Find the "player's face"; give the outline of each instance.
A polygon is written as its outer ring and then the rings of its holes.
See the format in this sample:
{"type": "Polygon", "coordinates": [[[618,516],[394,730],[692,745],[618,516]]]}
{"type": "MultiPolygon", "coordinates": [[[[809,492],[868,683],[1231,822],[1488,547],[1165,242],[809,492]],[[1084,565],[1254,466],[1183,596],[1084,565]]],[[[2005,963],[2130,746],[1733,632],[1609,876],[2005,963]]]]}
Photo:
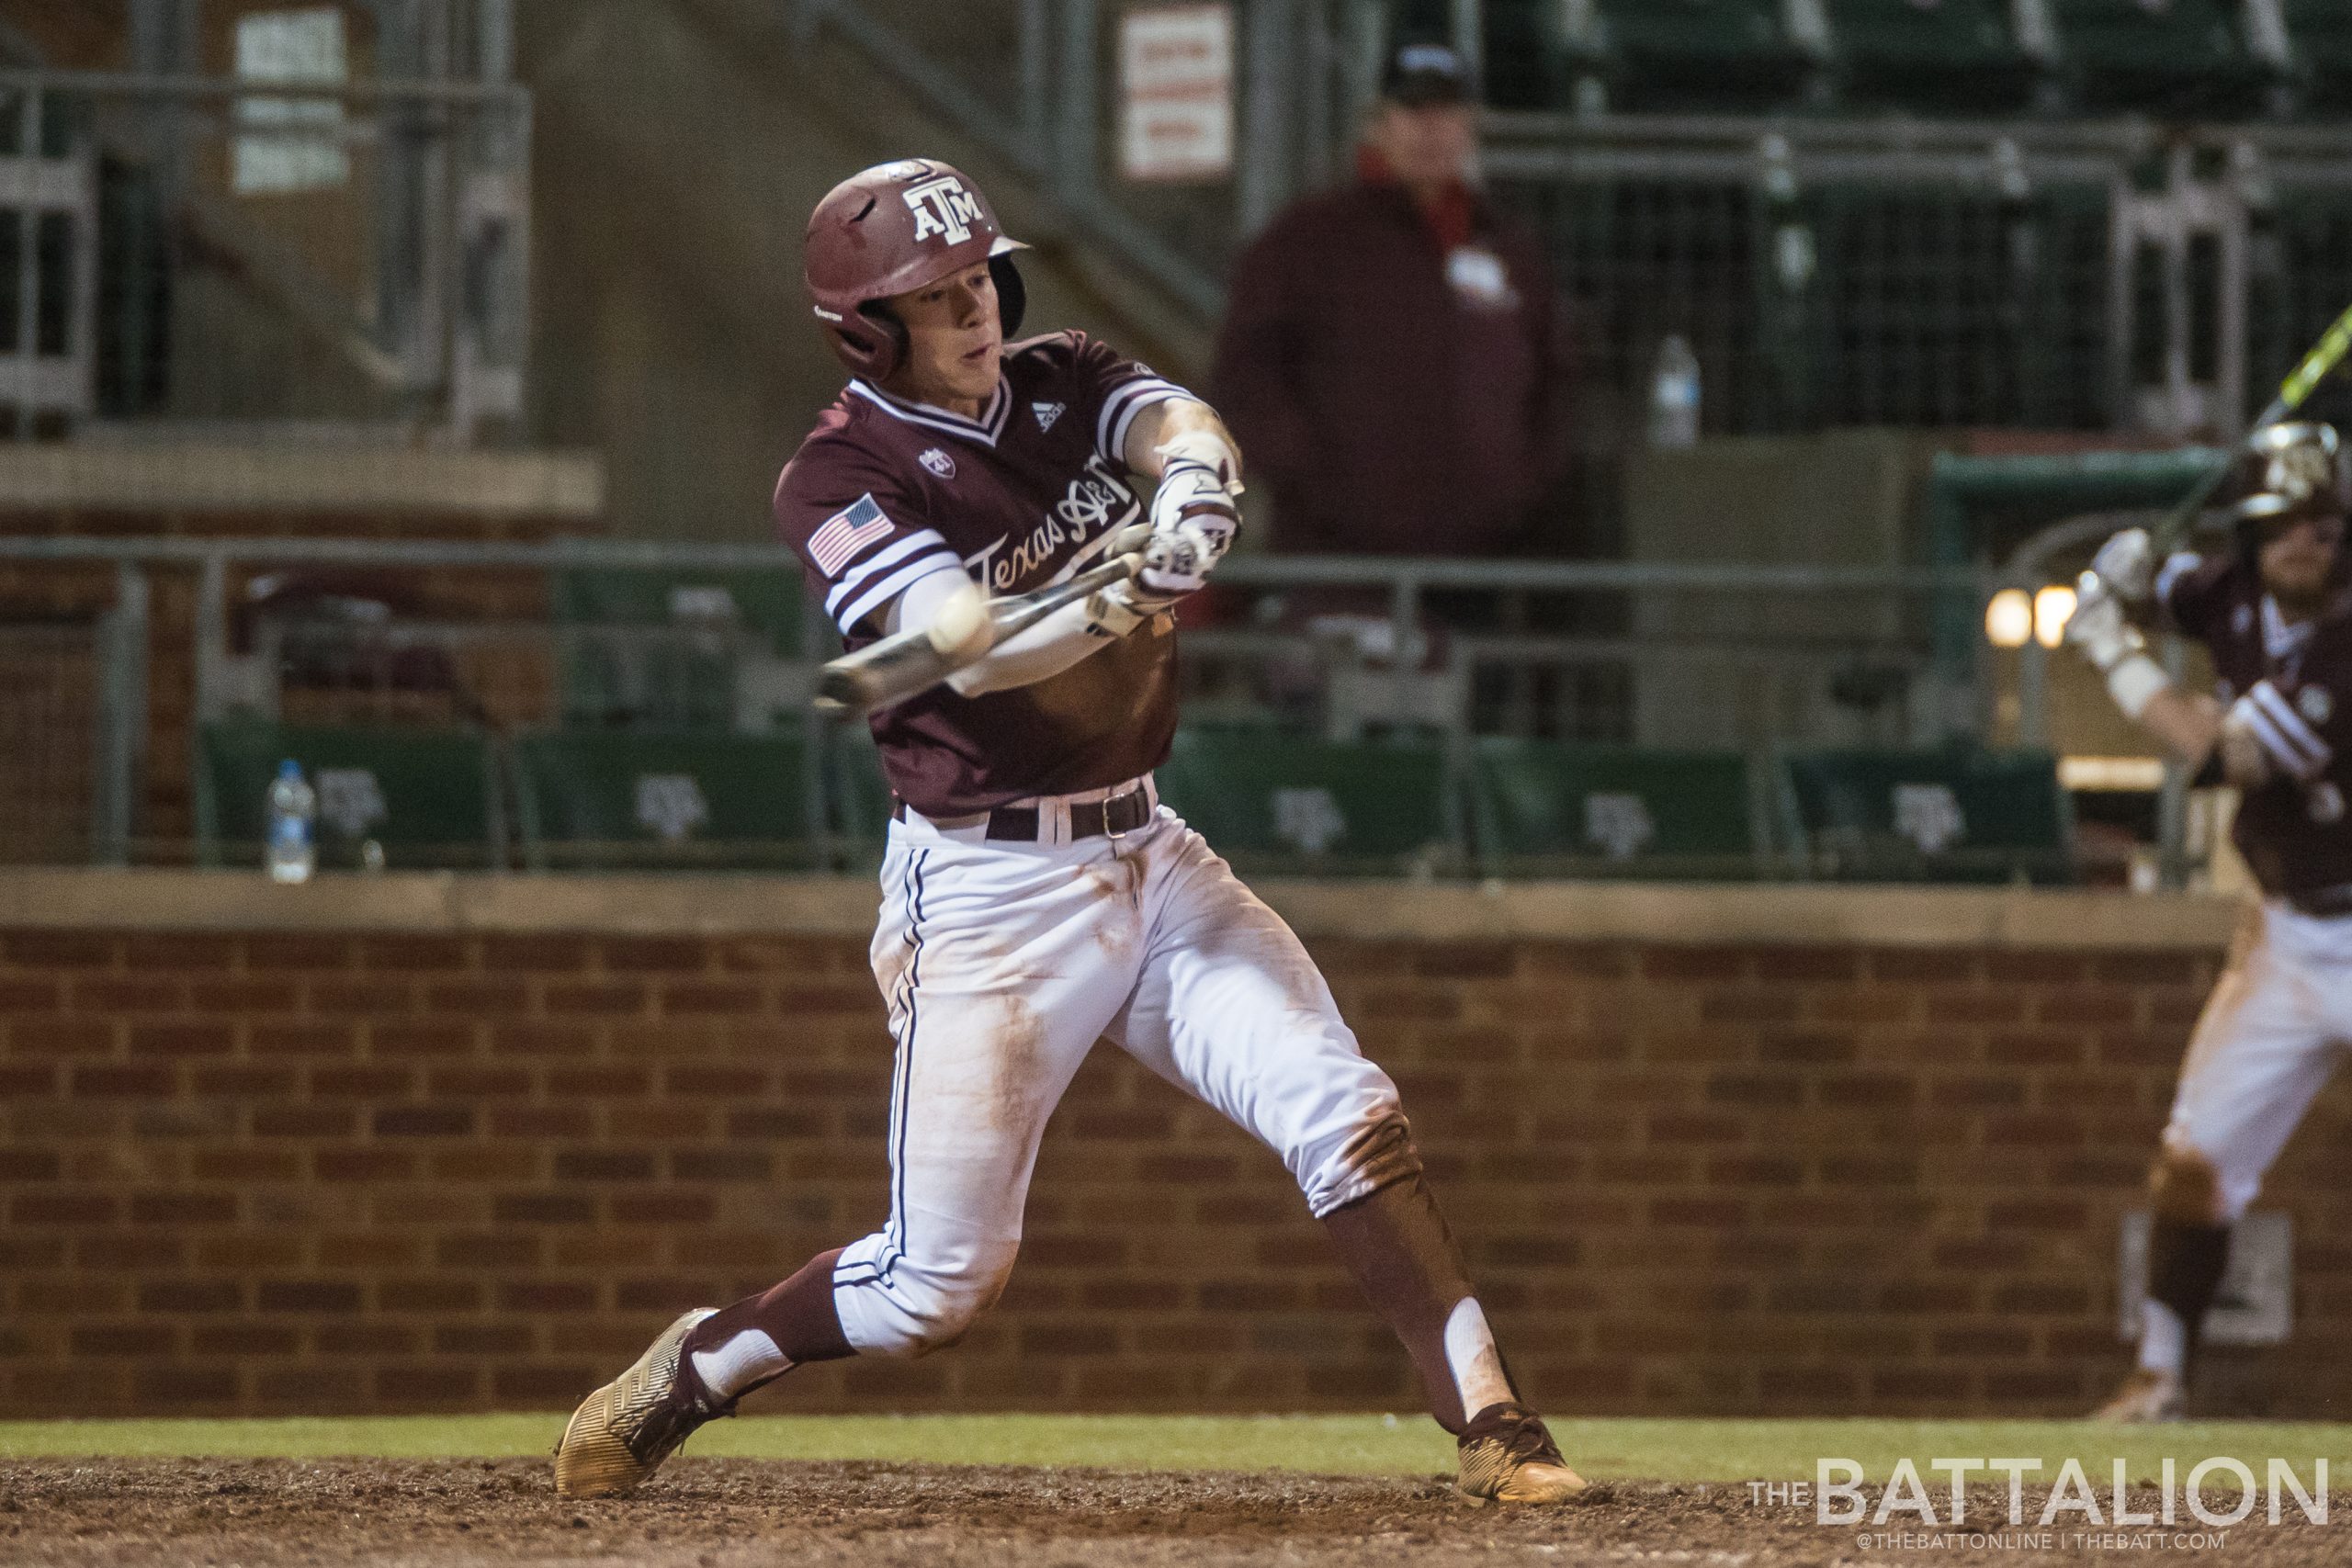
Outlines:
{"type": "Polygon", "coordinates": [[[908,361],[891,378],[892,389],[934,405],[973,413],[993,394],[1000,375],[1002,337],[997,293],[989,268],[984,262],[920,289],[891,297],[888,305],[906,329],[910,339],[908,361]]]}
{"type": "Polygon", "coordinates": [[[1472,111],[1467,105],[1444,103],[1413,106],[1384,102],[1373,125],[1373,140],[1398,180],[1411,190],[1433,190],[1466,177],[1476,144],[1476,133],[1472,111]]]}
{"type": "Polygon", "coordinates": [[[2261,547],[2260,565],[2264,585],[2284,602],[2315,600],[2324,592],[2343,541],[2346,522],[2338,517],[2309,516],[2288,524],[2266,538],[2261,547]]]}

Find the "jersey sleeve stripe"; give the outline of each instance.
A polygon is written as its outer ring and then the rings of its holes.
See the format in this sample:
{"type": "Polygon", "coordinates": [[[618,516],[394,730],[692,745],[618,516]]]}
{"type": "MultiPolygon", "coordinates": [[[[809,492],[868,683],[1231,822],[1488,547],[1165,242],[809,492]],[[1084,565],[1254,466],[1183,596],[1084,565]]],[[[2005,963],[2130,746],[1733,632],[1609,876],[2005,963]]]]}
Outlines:
{"type": "Polygon", "coordinates": [[[1125,383],[1114,389],[1106,399],[1098,420],[1097,446],[1099,454],[1111,460],[1123,462],[1125,442],[1135,417],[1146,408],[1164,400],[1191,396],[1182,387],[1159,378],[1145,378],[1125,383]]]}
{"type": "Polygon", "coordinates": [[[948,554],[944,540],[935,530],[924,529],[900,537],[842,570],[826,600],[827,613],[834,613],[842,602],[876,573],[906,559],[909,556],[927,550],[948,554]]]}
{"type": "Polygon", "coordinates": [[[942,570],[964,570],[962,563],[952,555],[943,551],[936,555],[926,555],[885,578],[857,598],[837,615],[837,623],[845,634],[849,634],[860,620],[921,579],[942,570]]]}
{"type": "Polygon", "coordinates": [[[2334,756],[2331,749],[2268,681],[2263,681],[2251,689],[2252,716],[2257,735],[2277,761],[2298,777],[2308,781],[2324,772],[2334,756]]]}

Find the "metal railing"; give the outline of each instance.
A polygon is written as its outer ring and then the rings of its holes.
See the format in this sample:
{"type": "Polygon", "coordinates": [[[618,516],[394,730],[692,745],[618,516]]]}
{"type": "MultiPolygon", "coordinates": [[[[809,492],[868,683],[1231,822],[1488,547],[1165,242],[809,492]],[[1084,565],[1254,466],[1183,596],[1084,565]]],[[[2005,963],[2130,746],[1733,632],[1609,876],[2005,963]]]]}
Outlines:
{"type": "Polygon", "coordinates": [[[0,287],[17,307],[0,326],[0,405],[21,437],[95,425],[130,434],[158,420],[392,428],[466,443],[520,418],[528,334],[529,96],[510,83],[443,80],[263,81],[246,78],[18,70],[0,72],[0,287]]]}
{"type": "MultiPolygon", "coordinates": [[[[1341,611],[1340,627],[1248,610],[1184,635],[1196,716],[1287,716],[1330,736],[1412,729],[1460,744],[1479,731],[1761,750],[1781,742],[1918,744],[1974,731],[1977,705],[1967,671],[1939,668],[1929,635],[1938,602],[1979,605],[1986,582],[1978,572],[1240,556],[1220,567],[1220,592],[1256,605],[1306,599],[1341,611]],[[1690,636],[1666,621],[1645,632],[1641,604],[1797,599],[1846,608],[1863,596],[1903,606],[1888,634],[1690,636]],[[1631,604],[1583,631],[1541,625],[1512,631],[1494,613],[1513,599],[1551,604],[1631,604]],[[1738,692],[1727,726],[1707,736],[1691,733],[1692,694],[1713,686],[1738,692]],[[1857,696],[1848,689],[1858,668],[1894,677],[1857,696]],[[1314,694],[1307,709],[1283,711],[1303,671],[1314,694]]],[[[339,626],[316,616],[254,615],[243,593],[255,569],[362,570],[380,582],[424,573],[494,572],[540,581],[579,571],[799,573],[794,556],[780,547],[562,541],[547,545],[296,539],[0,537],[0,563],[113,570],[114,597],[91,632],[85,734],[43,742],[88,759],[91,859],[118,865],[173,847],[147,845],[139,819],[164,709],[149,700],[165,665],[191,694],[187,716],[198,726],[238,713],[526,729],[573,719],[701,723],[751,730],[803,715],[814,665],[839,646],[820,615],[802,615],[794,648],[718,619],[656,626],[562,625],[514,614],[366,618],[339,626]],[[639,689],[621,716],[567,712],[560,675],[587,646],[626,669],[647,660],[698,659],[725,671],[718,696],[689,709],[639,689]],[[152,612],[163,576],[189,605],[186,643],[162,646],[152,612]],[[452,662],[427,680],[402,675],[401,660],[421,650],[452,662]],[[504,701],[463,671],[500,669],[504,701]]],[[[838,778],[818,748],[810,748],[809,819],[826,821],[838,778]]]]}

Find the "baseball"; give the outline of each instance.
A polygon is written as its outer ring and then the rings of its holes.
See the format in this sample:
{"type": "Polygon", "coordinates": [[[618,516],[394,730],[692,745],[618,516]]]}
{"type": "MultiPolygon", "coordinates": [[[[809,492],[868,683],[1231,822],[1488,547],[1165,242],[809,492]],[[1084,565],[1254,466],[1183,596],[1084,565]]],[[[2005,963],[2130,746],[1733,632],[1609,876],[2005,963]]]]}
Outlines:
{"type": "Polygon", "coordinates": [[[944,657],[967,661],[987,651],[993,639],[993,622],[989,613],[987,598],[975,583],[959,588],[940,604],[928,625],[926,635],[933,648],[944,657]]]}

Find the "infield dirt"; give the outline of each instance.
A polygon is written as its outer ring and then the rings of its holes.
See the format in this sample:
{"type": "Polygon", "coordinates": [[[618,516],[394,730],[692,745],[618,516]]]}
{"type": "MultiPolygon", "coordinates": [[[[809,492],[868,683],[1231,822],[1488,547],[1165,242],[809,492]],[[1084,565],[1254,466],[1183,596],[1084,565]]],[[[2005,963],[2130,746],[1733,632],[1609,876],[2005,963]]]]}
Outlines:
{"type": "MultiPolygon", "coordinates": [[[[1764,1568],[1787,1564],[2167,1562],[2300,1568],[2352,1562],[2352,1525],[2303,1523],[2291,1503],[2279,1527],[2256,1517],[2225,1534],[2200,1546],[2034,1549],[1996,1540],[1978,1545],[1864,1545],[1854,1529],[1816,1525],[1810,1511],[1757,1507],[1746,1484],[1601,1483],[1577,1504],[1544,1513],[1475,1508],[1456,1499],[1443,1479],[1182,1473],[681,1459],[637,1498],[582,1505],[553,1496],[545,1461],[382,1461],[83,1460],[0,1461],[0,1562],[73,1565],[388,1564],[456,1568],[518,1563],[701,1568],[785,1562],[929,1568],[1095,1563],[1325,1565],[1691,1562],[1764,1568]]],[[[1972,1529],[2000,1529],[2009,1499],[1999,1487],[1971,1491],[1972,1529]]],[[[2132,1495],[2135,1509],[2154,1506],[2150,1491],[2132,1495]]],[[[2041,1499],[2027,1492],[2029,1529],[2041,1499]]]]}

